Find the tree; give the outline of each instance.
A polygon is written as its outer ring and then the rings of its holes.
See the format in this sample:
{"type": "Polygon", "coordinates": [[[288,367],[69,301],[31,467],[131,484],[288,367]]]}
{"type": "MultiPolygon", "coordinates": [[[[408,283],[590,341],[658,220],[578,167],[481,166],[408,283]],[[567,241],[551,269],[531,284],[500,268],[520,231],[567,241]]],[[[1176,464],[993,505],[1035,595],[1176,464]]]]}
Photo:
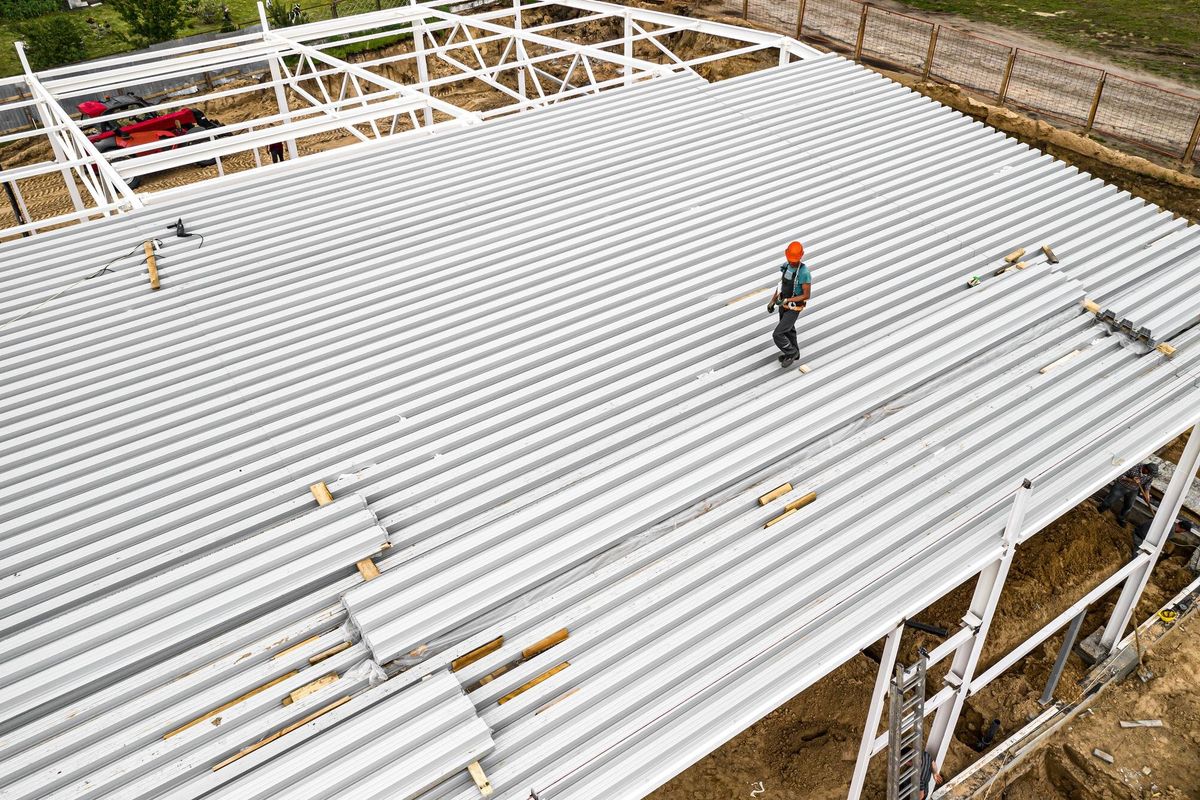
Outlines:
{"type": "Polygon", "coordinates": [[[17,29],[19,34],[26,44],[26,50],[32,69],[36,71],[59,66],[81,60],[85,57],[85,40],[83,27],[72,17],[65,14],[52,14],[22,23],[17,29]]]}
{"type": "Polygon", "coordinates": [[[148,44],[174,39],[186,22],[185,0],[109,0],[109,5],[114,8],[127,25],[133,37],[141,43],[148,44]]]}

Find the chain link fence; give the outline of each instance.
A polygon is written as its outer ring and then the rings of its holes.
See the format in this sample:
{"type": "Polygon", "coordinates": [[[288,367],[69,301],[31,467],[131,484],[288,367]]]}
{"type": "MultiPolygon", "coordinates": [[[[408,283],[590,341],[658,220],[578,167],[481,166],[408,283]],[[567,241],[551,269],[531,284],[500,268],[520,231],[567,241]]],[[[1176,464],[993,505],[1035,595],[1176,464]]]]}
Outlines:
{"type": "Polygon", "coordinates": [[[1017,107],[1161,153],[1191,166],[1200,159],[1200,97],[1175,92],[1083,64],[1010,45],[855,0],[743,0],[743,18],[816,42],[852,57],[937,81],[954,84],[1012,107],[1017,107]]]}

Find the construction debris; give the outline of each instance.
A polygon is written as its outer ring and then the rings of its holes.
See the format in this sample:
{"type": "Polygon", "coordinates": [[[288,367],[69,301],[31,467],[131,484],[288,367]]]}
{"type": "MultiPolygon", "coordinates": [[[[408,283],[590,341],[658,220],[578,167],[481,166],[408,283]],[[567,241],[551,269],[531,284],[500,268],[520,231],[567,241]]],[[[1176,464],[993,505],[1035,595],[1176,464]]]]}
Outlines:
{"type": "Polygon", "coordinates": [[[1093,751],[1093,755],[1109,764],[1113,764],[1115,760],[1112,755],[1096,747],[1093,751]]]}

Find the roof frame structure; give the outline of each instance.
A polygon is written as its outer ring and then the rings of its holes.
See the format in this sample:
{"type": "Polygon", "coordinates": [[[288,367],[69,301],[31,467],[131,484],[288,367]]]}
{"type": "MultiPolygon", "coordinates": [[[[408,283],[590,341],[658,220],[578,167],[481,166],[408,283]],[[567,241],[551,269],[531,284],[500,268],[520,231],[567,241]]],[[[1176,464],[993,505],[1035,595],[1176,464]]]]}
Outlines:
{"type": "MultiPolygon", "coordinates": [[[[395,136],[424,135],[433,130],[479,124],[487,119],[533,109],[614,87],[695,70],[702,63],[776,47],[782,61],[816,53],[795,40],[775,34],[591,0],[519,1],[468,15],[476,1],[449,11],[429,2],[272,30],[260,5],[261,32],[36,72],[26,66],[22,79],[32,98],[3,105],[4,109],[35,109],[40,126],[0,137],[1,142],[46,135],[55,154],[52,161],[0,170],[0,183],[10,186],[21,208],[17,226],[0,230],[0,238],[31,234],[47,228],[137,208],[155,193],[133,188],[142,176],[198,163],[214,162],[218,178],[228,178],[226,160],[240,153],[252,153],[254,166],[262,166],[261,149],[272,143],[285,141],[293,159],[302,155],[297,140],[340,130],[360,144],[395,136]],[[148,105],[141,113],[158,114],[264,91],[274,93],[279,112],[193,130],[175,137],[171,150],[151,142],[100,153],[71,115],[71,106],[81,99],[132,88],[147,81],[183,81],[252,65],[264,65],[269,76],[254,85],[202,87],[186,97],[168,96],[148,105]],[[19,182],[54,173],[62,175],[74,211],[34,221],[29,216],[19,182]],[[729,39],[730,49],[689,59],[671,51],[669,37],[687,30],[729,39]],[[407,34],[414,44],[404,52],[379,55],[355,64],[337,55],[336,48],[407,34]],[[473,83],[493,92],[497,100],[481,110],[463,109],[441,96],[446,90],[473,83]],[[609,19],[620,20],[622,36],[600,42],[584,41],[573,33],[579,26],[609,19]],[[528,25],[525,14],[555,6],[573,9],[578,17],[528,25]],[[400,82],[385,72],[415,64],[417,80],[400,82]],[[645,59],[647,42],[659,61],[645,59]]],[[[94,117],[89,123],[112,122],[129,116],[125,111],[94,117]]]]}

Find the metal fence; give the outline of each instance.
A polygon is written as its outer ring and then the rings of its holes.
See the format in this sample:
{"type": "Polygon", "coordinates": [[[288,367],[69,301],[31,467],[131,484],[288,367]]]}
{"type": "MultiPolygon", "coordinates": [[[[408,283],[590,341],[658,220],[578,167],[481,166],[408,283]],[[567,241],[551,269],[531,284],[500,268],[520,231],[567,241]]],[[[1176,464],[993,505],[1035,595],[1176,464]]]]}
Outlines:
{"type": "Polygon", "coordinates": [[[856,58],[940,82],[952,83],[1010,106],[1024,109],[1117,139],[1127,141],[1193,165],[1200,159],[1200,97],[1174,92],[1097,68],[1006,44],[856,0],[743,0],[743,17],[794,36],[816,42],[856,58]]]}

